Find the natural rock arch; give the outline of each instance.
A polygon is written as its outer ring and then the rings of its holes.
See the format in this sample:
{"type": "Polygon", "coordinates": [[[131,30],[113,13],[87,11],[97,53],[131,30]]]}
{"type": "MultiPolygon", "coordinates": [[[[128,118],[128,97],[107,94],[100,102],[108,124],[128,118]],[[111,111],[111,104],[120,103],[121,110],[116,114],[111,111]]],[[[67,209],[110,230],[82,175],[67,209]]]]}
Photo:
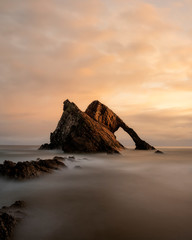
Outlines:
{"type": "Polygon", "coordinates": [[[43,144],[39,149],[49,149],[62,148],[66,152],[118,152],[124,148],[122,144],[117,141],[114,134],[120,127],[129,134],[135,143],[136,149],[145,150],[150,150],[155,148],[141,139],[134,130],[126,125],[113,111],[103,104],[98,101],[93,101],[87,108],[85,112],[83,112],[72,102],[65,100],[63,109],[64,111],[58,124],[54,132],[50,134],[50,144],[43,144]]]}
{"type": "Polygon", "coordinates": [[[128,133],[135,143],[136,147],[136,149],[144,150],[148,150],[155,149],[154,147],[150,145],[146,142],[142,140],[134,130],[126,125],[120,117],[118,116],[110,109],[105,105],[96,100],[97,101],[93,101],[87,108],[85,112],[86,113],[92,118],[98,122],[104,125],[113,133],[114,133],[120,128],[121,128],[126,132],[128,133]]]}

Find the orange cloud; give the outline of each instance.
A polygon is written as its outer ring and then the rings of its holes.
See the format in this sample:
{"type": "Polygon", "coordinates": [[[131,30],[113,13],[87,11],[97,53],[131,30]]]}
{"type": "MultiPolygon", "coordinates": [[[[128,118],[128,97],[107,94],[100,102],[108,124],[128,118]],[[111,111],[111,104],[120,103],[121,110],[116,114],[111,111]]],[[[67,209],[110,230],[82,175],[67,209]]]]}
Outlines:
{"type": "Polygon", "coordinates": [[[155,136],[162,134],[162,138],[169,134],[170,138],[167,144],[175,139],[175,126],[177,126],[177,135],[182,139],[180,144],[189,142],[188,133],[192,131],[189,122],[191,118],[190,104],[192,95],[191,72],[192,63],[191,32],[187,19],[192,5],[186,1],[188,11],[183,4],[179,9],[177,4],[173,5],[168,1],[164,3],[150,3],[146,0],[140,1],[112,0],[109,5],[108,1],[89,0],[53,1],[49,0],[37,1],[14,1],[8,0],[0,3],[0,16],[2,24],[0,26],[0,69],[1,73],[0,104],[1,119],[0,130],[3,134],[0,140],[3,145],[5,140],[10,143],[10,135],[18,139],[18,132],[22,133],[20,139],[28,138],[32,135],[36,142],[36,134],[40,139],[45,138],[47,132],[53,129],[61,113],[63,100],[68,98],[77,103],[83,110],[93,99],[99,99],[116,111],[134,126],[142,128],[143,134],[150,132],[150,117],[159,127],[155,129],[155,123],[152,128],[155,136]],[[161,127],[161,122],[170,121],[169,128],[161,127]],[[188,108],[184,116],[180,116],[180,112],[188,108]],[[143,113],[142,124],[138,121],[143,113]],[[171,112],[171,116],[167,115],[167,108],[171,112]],[[177,117],[181,120],[181,125],[177,122],[177,117]],[[178,13],[181,20],[175,18],[178,13]],[[32,127],[38,131],[31,132],[32,127]],[[150,108],[154,113],[148,112],[150,108]]]}

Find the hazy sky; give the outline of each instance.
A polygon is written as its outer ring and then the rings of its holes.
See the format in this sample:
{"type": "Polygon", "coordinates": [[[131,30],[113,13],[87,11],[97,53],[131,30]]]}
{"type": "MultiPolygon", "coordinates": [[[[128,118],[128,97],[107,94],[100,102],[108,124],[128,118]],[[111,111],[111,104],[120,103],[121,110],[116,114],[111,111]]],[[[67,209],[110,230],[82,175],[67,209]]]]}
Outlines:
{"type": "MultiPolygon", "coordinates": [[[[136,130],[140,136],[154,145],[175,145],[192,146],[192,25],[192,0],[186,0],[175,1],[169,0],[78,0],[0,0],[0,144],[39,144],[49,141],[49,133],[54,130],[62,112],[62,104],[65,99],[73,100],[83,111],[90,102],[97,99],[107,105],[119,115],[128,125],[136,130]]],[[[119,132],[119,139],[129,139],[129,137],[119,132]]]]}

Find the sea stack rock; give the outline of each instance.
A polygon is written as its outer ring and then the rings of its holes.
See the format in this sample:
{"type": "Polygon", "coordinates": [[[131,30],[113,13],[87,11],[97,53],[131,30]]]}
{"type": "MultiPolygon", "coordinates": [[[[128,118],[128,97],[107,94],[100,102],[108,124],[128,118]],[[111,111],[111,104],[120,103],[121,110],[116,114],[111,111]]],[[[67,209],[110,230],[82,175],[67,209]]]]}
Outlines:
{"type": "Polygon", "coordinates": [[[117,153],[125,147],[116,140],[114,133],[121,126],[132,138],[136,145],[136,149],[147,150],[155,149],[153,147],[141,139],[139,137],[134,130],[130,128],[111,110],[106,106],[98,101],[95,101],[90,104],[85,112],[83,112],[72,102],[65,100],[63,108],[63,113],[59,122],[54,132],[50,134],[50,144],[47,143],[42,145],[39,149],[61,149],[65,152],[100,152],[117,153]]]}
{"type": "Polygon", "coordinates": [[[93,101],[88,107],[85,112],[92,118],[101,124],[105,125],[112,133],[115,133],[120,127],[131,136],[131,137],[135,143],[136,147],[136,149],[141,150],[154,150],[155,148],[147,143],[148,142],[143,141],[132,128],[128,127],[113,111],[103,104],[98,101],[93,101]]]}

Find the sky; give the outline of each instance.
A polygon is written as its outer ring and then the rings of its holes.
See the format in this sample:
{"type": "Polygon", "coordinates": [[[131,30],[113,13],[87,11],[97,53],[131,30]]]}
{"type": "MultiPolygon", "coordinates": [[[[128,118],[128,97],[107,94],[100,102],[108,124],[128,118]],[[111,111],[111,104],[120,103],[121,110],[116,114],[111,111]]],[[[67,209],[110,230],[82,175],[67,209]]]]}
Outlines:
{"type": "MultiPolygon", "coordinates": [[[[175,1],[171,0],[43,0],[0,0],[0,144],[40,144],[49,141],[49,135],[55,128],[62,113],[63,102],[66,98],[74,102],[84,111],[93,100],[98,100],[108,106],[117,114],[145,140],[156,146],[192,146],[192,29],[192,2],[188,0],[175,1]]],[[[119,130],[117,133],[118,139],[128,146],[132,144],[131,138],[119,130]]]]}

